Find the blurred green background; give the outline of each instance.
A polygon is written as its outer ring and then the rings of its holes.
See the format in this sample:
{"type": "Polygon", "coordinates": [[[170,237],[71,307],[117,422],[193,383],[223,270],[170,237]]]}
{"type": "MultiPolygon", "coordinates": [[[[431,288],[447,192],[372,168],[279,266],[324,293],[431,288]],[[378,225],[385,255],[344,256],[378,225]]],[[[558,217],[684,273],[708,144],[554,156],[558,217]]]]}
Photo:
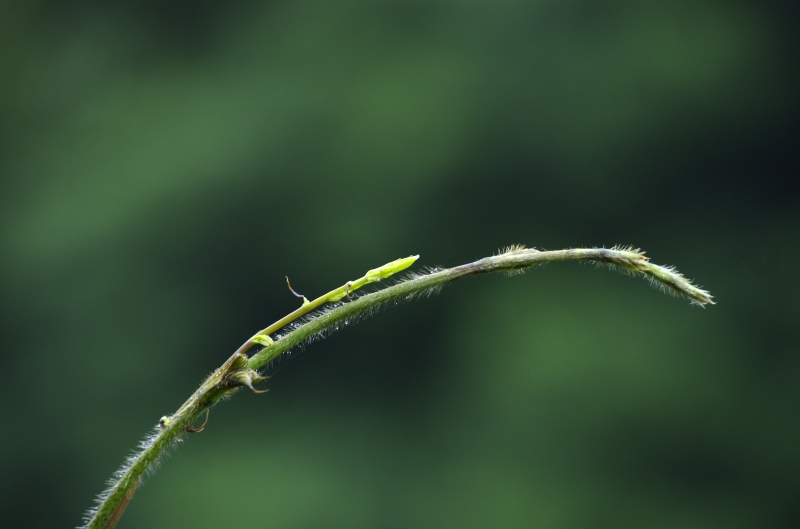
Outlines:
{"type": "Polygon", "coordinates": [[[796,274],[799,235],[797,9],[791,2],[683,1],[307,2],[63,1],[0,2],[0,345],[3,355],[0,479],[0,524],[4,527],[73,527],[138,440],[250,335],[296,307],[283,279],[308,296],[317,295],[392,259],[419,252],[421,265],[460,265],[515,243],[549,249],[626,244],[641,246],[657,264],[672,264],[715,294],[718,305],[702,310],[648,288],[645,282],[584,266],[555,264],[517,277],[487,276],[455,283],[431,299],[392,308],[277,365],[268,395],[241,394],[213,409],[207,431],[188,440],[137,493],[118,528],[194,527],[359,528],[794,528],[800,526],[800,312],[796,274]]]}

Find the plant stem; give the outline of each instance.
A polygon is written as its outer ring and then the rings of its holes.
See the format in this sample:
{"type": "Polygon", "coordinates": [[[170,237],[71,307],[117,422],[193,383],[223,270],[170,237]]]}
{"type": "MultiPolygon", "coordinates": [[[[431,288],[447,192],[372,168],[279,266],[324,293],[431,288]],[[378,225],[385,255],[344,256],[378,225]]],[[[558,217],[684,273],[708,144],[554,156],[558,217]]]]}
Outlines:
{"type": "Polygon", "coordinates": [[[642,276],[669,293],[684,297],[701,306],[714,303],[709,293],[697,287],[672,268],[651,264],[641,251],[629,248],[603,248],[542,251],[513,246],[503,253],[467,264],[422,275],[416,274],[394,285],[312,314],[274,342],[268,336],[327,302],[336,302],[356,288],[389,276],[411,264],[416,257],[398,260],[368,272],[365,276],[308,303],[273,325],[256,334],[206,379],[190,398],[170,417],[165,417],[157,428],[140,443],[140,451],[129,458],[109,483],[109,487],[98,499],[98,506],[89,512],[83,529],[112,529],[119,518],[147,469],[156,462],[169,446],[187,432],[198,416],[219,401],[244,386],[256,391],[253,385],[266,379],[257,372],[282,354],[315,337],[338,329],[343,323],[369,313],[382,305],[395,301],[404,300],[435,290],[454,280],[471,275],[501,271],[514,273],[539,264],[561,261],[590,261],[611,267],[632,275],[642,276]],[[265,348],[248,358],[245,353],[255,343],[268,344],[265,348]],[[260,336],[269,341],[253,341],[260,336]]]}

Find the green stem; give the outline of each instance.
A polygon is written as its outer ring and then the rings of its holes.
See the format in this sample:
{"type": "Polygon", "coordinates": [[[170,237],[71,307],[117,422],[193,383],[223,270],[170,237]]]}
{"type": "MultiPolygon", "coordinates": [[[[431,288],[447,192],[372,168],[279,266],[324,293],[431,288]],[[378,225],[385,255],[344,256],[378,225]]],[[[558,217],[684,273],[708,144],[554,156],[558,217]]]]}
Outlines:
{"type": "Polygon", "coordinates": [[[346,296],[350,296],[352,292],[368,284],[377,282],[409,267],[420,257],[416,255],[405,258],[398,259],[376,269],[369,270],[365,275],[354,281],[349,281],[344,285],[325,294],[310,302],[305,297],[297,294],[289,287],[293,294],[305,300],[302,306],[273,324],[257,333],[247,341],[238,349],[236,353],[244,353],[252,346],[260,343],[272,345],[272,341],[269,336],[296,320],[326,303],[339,301],[346,296]]]}
{"type": "Polygon", "coordinates": [[[265,379],[256,372],[294,347],[324,332],[337,329],[341,323],[356,318],[392,301],[403,300],[437,289],[454,280],[471,275],[501,271],[516,272],[538,264],[561,261],[589,261],[610,266],[628,274],[644,277],[667,292],[683,297],[700,306],[714,303],[709,293],[697,287],[672,268],[651,264],[640,250],[617,248],[572,249],[556,251],[540,251],[513,246],[506,252],[471,263],[422,275],[414,275],[394,285],[315,314],[273,343],[256,340],[260,336],[267,336],[326,303],[338,301],[360,286],[380,280],[410,265],[417,257],[398,260],[371,271],[358,280],[350,282],[309,303],[257,334],[236,351],[224,364],[210,375],[176,413],[162,421],[162,425],[142,441],[139,452],[129,458],[125,465],[115,474],[108,490],[99,497],[97,507],[88,513],[84,529],[112,529],[146,471],[178,437],[185,434],[201,413],[243,386],[253,389],[253,385],[265,379]],[[248,358],[244,351],[256,343],[268,343],[267,347],[248,358]]]}

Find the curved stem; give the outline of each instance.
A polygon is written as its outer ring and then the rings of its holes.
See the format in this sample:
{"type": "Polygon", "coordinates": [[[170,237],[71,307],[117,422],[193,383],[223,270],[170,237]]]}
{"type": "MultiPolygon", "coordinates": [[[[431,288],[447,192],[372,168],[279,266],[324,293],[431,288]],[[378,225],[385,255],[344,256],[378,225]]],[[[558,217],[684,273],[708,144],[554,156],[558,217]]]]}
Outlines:
{"type": "Polygon", "coordinates": [[[541,251],[513,246],[502,254],[482,259],[475,262],[422,275],[416,274],[394,285],[315,314],[273,343],[256,340],[260,336],[267,336],[325,303],[338,301],[360,286],[385,278],[413,263],[417,256],[398,260],[368,272],[365,276],[330,292],[295,311],[275,324],[258,333],[233,354],[223,365],[212,373],[186,402],[140,443],[140,451],[129,458],[112,479],[108,490],[99,497],[97,507],[88,513],[84,529],[112,529],[146,471],[178,437],[193,430],[191,426],[197,417],[220,400],[243,386],[253,389],[253,384],[266,379],[256,372],[282,354],[324,332],[337,329],[341,323],[365,314],[386,303],[410,298],[437,289],[454,280],[471,275],[501,271],[516,272],[538,264],[561,261],[590,261],[609,266],[631,275],[642,276],[669,293],[684,297],[698,305],[714,304],[708,292],[697,287],[672,268],[651,264],[641,251],[630,248],[602,248],[541,251]],[[248,358],[244,352],[255,343],[268,344],[265,348],[248,358]]]}
{"type": "Polygon", "coordinates": [[[252,346],[263,342],[258,340],[266,338],[267,343],[271,342],[270,335],[324,304],[330,302],[335,302],[350,294],[361,287],[371,283],[377,282],[409,267],[418,259],[420,255],[415,255],[393,261],[376,269],[369,270],[365,275],[355,281],[349,281],[344,285],[325,294],[310,302],[305,297],[294,292],[290,285],[287,276],[287,284],[292,294],[303,299],[302,306],[256,334],[245,342],[236,352],[244,353],[252,346]]]}

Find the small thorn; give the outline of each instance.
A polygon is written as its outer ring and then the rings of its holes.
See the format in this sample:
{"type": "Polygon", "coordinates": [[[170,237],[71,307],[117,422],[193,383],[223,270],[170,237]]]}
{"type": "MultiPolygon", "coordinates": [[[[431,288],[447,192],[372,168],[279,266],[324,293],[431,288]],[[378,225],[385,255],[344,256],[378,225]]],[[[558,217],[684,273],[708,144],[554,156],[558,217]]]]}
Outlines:
{"type": "Polygon", "coordinates": [[[210,409],[206,409],[206,417],[204,422],[200,427],[196,428],[189,426],[186,427],[186,431],[190,433],[198,433],[203,431],[206,426],[207,425],[210,413],[210,409]]]}
{"type": "Polygon", "coordinates": [[[261,377],[253,377],[253,379],[248,379],[246,385],[253,393],[257,394],[261,394],[265,393],[269,391],[269,389],[258,390],[253,386],[253,382],[258,383],[269,379],[268,375],[261,377]]]}

